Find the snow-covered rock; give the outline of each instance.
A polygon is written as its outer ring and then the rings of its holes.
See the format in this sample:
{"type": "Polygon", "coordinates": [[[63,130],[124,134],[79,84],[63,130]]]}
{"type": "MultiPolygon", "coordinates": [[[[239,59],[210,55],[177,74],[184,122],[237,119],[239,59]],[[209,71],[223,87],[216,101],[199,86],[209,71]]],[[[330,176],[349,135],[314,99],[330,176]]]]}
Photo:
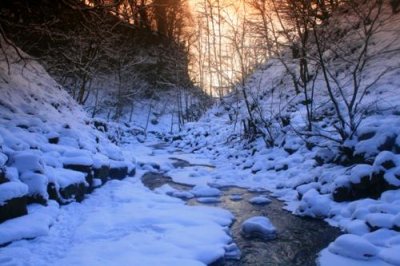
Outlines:
{"type": "Polygon", "coordinates": [[[260,216],[256,216],[248,219],[243,222],[241,226],[241,233],[246,237],[258,237],[267,240],[271,240],[276,238],[277,236],[277,231],[275,227],[267,217],[260,216]]]}
{"type": "Polygon", "coordinates": [[[363,238],[355,235],[346,234],[339,237],[329,246],[328,250],[333,253],[339,255],[356,259],[365,260],[375,259],[379,252],[379,249],[363,238]]]}
{"type": "Polygon", "coordinates": [[[310,190],[306,192],[303,196],[298,208],[297,208],[296,212],[301,215],[305,215],[313,217],[325,217],[329,214],[330,208],[330,203],[329,196],[327,195],[321,195],[318,191],[314,189],[310,189],[310,190]]]}
{"type": "Polygon", "coordinates": [[[250,199],[249,200],[250,203],[256,205],[263,205],[268,204],[272,202],[271,199],[270,200],[267,196],[261,195],[259,196],[257,196],[250,199]]]}
{"type": "Polygon", "coordinates": [[[218,197],[222,194],[220,190],[216,188],[211,187],[207,185],[196,185],[190,192],[196,196],[197,197],[218,197]]]}

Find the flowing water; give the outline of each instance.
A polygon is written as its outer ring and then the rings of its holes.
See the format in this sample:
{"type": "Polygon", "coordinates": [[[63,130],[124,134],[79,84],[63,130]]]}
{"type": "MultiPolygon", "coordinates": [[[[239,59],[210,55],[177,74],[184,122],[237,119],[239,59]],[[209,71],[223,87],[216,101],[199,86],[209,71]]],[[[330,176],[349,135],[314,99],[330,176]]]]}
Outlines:
{"type": "MultiPolygon", "coordinates": [[[[232,212],[236,219],[231,228],[231,233],[235,242],[239,247],[242,253],[241,260],[226,260],[222,259],[212,264],[212,266],[240,266],[249,265],[253,266],[282,265],[288,266],[295,265],[316,265],[316,259],[319,251],[325,247],[340,235],[340,231],[336,228],[331,227],[326,223],[320,220],[313,219],[296,216],[282,209],[283,203],[270,197],[272,201],[269,205],[254,205],[249,203],[250,198],[260,195],[268,195],[268,193],[263,191],[251,192],[246,189],[235,187],[220,188],[223,194],[219,203],[198,203],[196,199],[192,199],[187,202],[188,205],[203,205],[220,207],[228,210],[232,212]],[[254,216],[263,216],[268,217],[277,229],[277,239],[267,241],[255,238],[244,238],[240,232],[240,227],[243,221],[254,216]],[[231,200],[231,195],[239,195],[243,198],[240,200],[231,200]]],[[[190,190],[192,186],[174,183],[171,178],[161,173],[149,173],[145,174],[142,178],[143,183],[152,190],[166,184],[180,190],[190,190]]],[[[175,167],[187,167],[193,165],[183,160],[176,160],[175,167]]]]}

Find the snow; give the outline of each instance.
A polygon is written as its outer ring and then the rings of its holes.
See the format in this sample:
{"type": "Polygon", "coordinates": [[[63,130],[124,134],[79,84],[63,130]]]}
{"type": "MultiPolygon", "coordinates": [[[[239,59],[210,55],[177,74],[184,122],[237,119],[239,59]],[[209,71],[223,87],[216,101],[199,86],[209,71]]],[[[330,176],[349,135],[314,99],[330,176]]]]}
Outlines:
{"type": "Polygon", "coordinates": [[[198,185],[194,187],[193,188],[190,192],[197,197],[218,197],[221,195],[221,191],[219,189],[211,187],[207,185],[198,185]]]}
{"type": "Polygon", "coordinates": [[[320,195],[318,191],[314,189],[310,189],[304,194],[297,210],[297,214],[305,215],[313,217],[322,217],[327,216],[330,210],[330,203],[329,198],[325,195],[320,195]]]}
{"type": "Polygon", "coordinates": [[[262,238],[266,240],[271,240],[276,238],[276,229],[269,219],[266,217],[260,216],[256,216],[248,219],[243,222],[241,226],[241,231],[244,236],[249,237],[256,236],[262,238]]]}
{"type": "Polygon", "coordinates": [[[139,263],[143,265],[206,265],[224,256],[225,249],[231,250],[229,246],[232,240],[224,229],[232,223],[233,215],[229,212],[218,208],[199,206],[187,206],[180,200],[154,193],[144,188],[140,181],[136,179],[127,179],[123,181],[113,180],[94,192],[88,199],[81,203],[75,203],[59,208],[58,221],[48,228],[47,220],[43,223],[38,218],[30,227],[24,226],[36,220],[32,213],[26,217],[21,217],[17,224],[13,219],[0,225],[0,232],[12,232],[8,229],[11,224],[17,229],[26,231],[13,231],[13,235],[9,236],[4,233],[0,233],[2,243],[22,237],[43,235],[34,241],[16,241],[1,250],[0,255],[0,261],[11,260],[16,263],[28,263],[34,265],[122,265],[139,263]]]}
{"type": "Polygon", "coordinates": [[[0,206],[5,204],[6,201],[15,198],[19,198],[24,196],[27,195],[28,191],[28,186],[20,182],[5,182],[7,183],[0,184],[0,206]]]}
{"type": "Polygon", "coordinates": [[[372,226],[370,227],[387,228],[391,228],[393,227],[393,223],[392,221],[395,215],[383,213],[371,213],[367,215],[366,215],[365,219],[368,225],[372,226]]]}
{"type": "Polygon", "coordinates": [[[40,156],[37,154],[38,152],[29,151],[25,151],[14,155],[11,159],[12,162],[12,166],[18,169],[20,173],[23,173],[28,171],[32,172],[43,173],[44,171],[44,165],[42,160],[40,156]]]}
{"type": "Polygon", "coordinates": [[[267,196],[261,195],[259,196],[254,197],[250,199],[249,198],[249,202],[252,204],[261,205],[263,205],[271,203],[271,201],[267,196]]]}
{"type": "MultiPolygon", "coordinates": [[[[31,205],[29,210],[29,214],[24,216],[8,220],[0,224],[0,245],[8,243],[12,241],[23,239],[35,238],[41,236],[45,236],[49,234],[49,227],[54,224],[58,215],[58,204],[53,201],[49,201],[48,206],[45,207],[40,205],[31,205]]],[[[7,253],[5,248],[3,248],[0,253],[0,261],[4,260],[3,255],[7,253]]],[[[30,258],[22,258],[18,258],[27,260],[30,258]]],[[[29,243],[23,242],[26,243],[29,247],[29,243]]]]}
{"type": "MultiPolygon", "coordinates": [[[[194,198],[194,195],[192,193],[185,191],[175,191],[171,193],[168,195],[186,200],[194,198]]],[[[198,198],[197,200],[199,200],[198,198]]]]}
{"type": "Polygon", "coordinates": [[[225,246],[225,259],[229,259],[238,260],[241,258],[241,252],[239,248],[236,244],[232,243],[232,244],[225,246]]]}
{"type": "Polygon", "coordinates": [[[61,188],[65,188],[73,184],[85,183],[86,184],[85,176],[86,176],[84,173],[72,170],[60,168],[56,168],[48,167],[46,169],[46,174],[50,177],[55,181],[54,183],[58,185],[61,188]]]}
{"type": "Polygon", "coordinates": [[[345,234],[337,238],[328,248],[329,251],[335,254],[355,259],[364,260],[370,260],[375,258],[378,254],[379,250],[373,245],[370,242],[359,236],[349,234],[345,234]]]}
{"type": "Polygon", "coordinates": [[[400,258],[398,254],[400,254],[400,245],[396,246],[394,246],[384,250],[380,252],[379,257],[384,261],[393,265],[400,265],[400,258]]]}
{"type": "Polygon", "coordinates": [[[24,182],[28,187],[28,193],[30,196],[39,195],[43,197],[44,199],[48,199],[47,188],[48,183],[48,179],[46,175],[30,172],[26,172],[22,174],[21,174],[20,178],[22,182],[24,182]]]}
{"type": "Polygon", "coordinates": [[[239,201],[243,199],[242,195],[234,194],[235,195],[231,195],[230,198],[229,196],[230,200],[235,201],[239,201]]]}
{"type": "Polygon", "coordinates": [[[361,178],[366,177],[369,179],[370,174],[373,172],[373,167],[370,165],[362,164],[357,165],[351,169],[350,181],[353,183],[359,183],[361,182],[361,178]]]}

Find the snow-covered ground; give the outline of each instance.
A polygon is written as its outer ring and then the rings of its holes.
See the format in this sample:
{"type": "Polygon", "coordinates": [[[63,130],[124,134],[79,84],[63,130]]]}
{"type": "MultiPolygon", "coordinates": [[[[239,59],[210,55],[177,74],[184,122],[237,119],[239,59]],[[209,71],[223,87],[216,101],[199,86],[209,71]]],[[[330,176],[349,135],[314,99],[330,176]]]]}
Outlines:
{"type": "MultiPolygon", "coordinates": [[[[156,194],[144,187],[138,178],[130,178],[123,181],[110,181],[103,187],[97,190],[81,203],[73,203],[56,210],[50,229],[42,228],[42,235],[33,240],[20,240],[0,249],[0,265],[161,265],[204,265],[210,263],[224,255],[225,251],[224,247],[232,241],[225,229],[231,224],[233,217],[230,212],[212,207],[187,206],[181,200],[160,194],[156,194]]],[[[21,227],[39,227],[44,222],[34,213],[29,215],[30,219],[23,217],[8,221],[0,225],[0,240],[17,225],[21,227]]]]}

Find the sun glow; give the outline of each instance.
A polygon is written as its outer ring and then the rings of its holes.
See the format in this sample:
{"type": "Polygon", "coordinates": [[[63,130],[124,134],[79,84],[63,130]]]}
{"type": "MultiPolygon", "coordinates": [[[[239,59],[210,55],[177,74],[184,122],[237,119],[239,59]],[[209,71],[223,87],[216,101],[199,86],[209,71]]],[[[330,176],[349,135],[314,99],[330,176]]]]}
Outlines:
{"type": "Polygon", "coordinates": [[[232,90],[236,84],[241,82],[252,70],[256,66],[265,61],[268,56],[265,36],[255,34],[253,29],[256,18],[255,11],[249,3],[249,0],[230,1],[218,0],[190,0],[190,6],[194,21],[191,29],[196,37],[190,45],[190,50],[193,55],[190,68],[192,77],[198,85],[205,89],[210,94],[216,96],[222,96],[232,90]]]}

